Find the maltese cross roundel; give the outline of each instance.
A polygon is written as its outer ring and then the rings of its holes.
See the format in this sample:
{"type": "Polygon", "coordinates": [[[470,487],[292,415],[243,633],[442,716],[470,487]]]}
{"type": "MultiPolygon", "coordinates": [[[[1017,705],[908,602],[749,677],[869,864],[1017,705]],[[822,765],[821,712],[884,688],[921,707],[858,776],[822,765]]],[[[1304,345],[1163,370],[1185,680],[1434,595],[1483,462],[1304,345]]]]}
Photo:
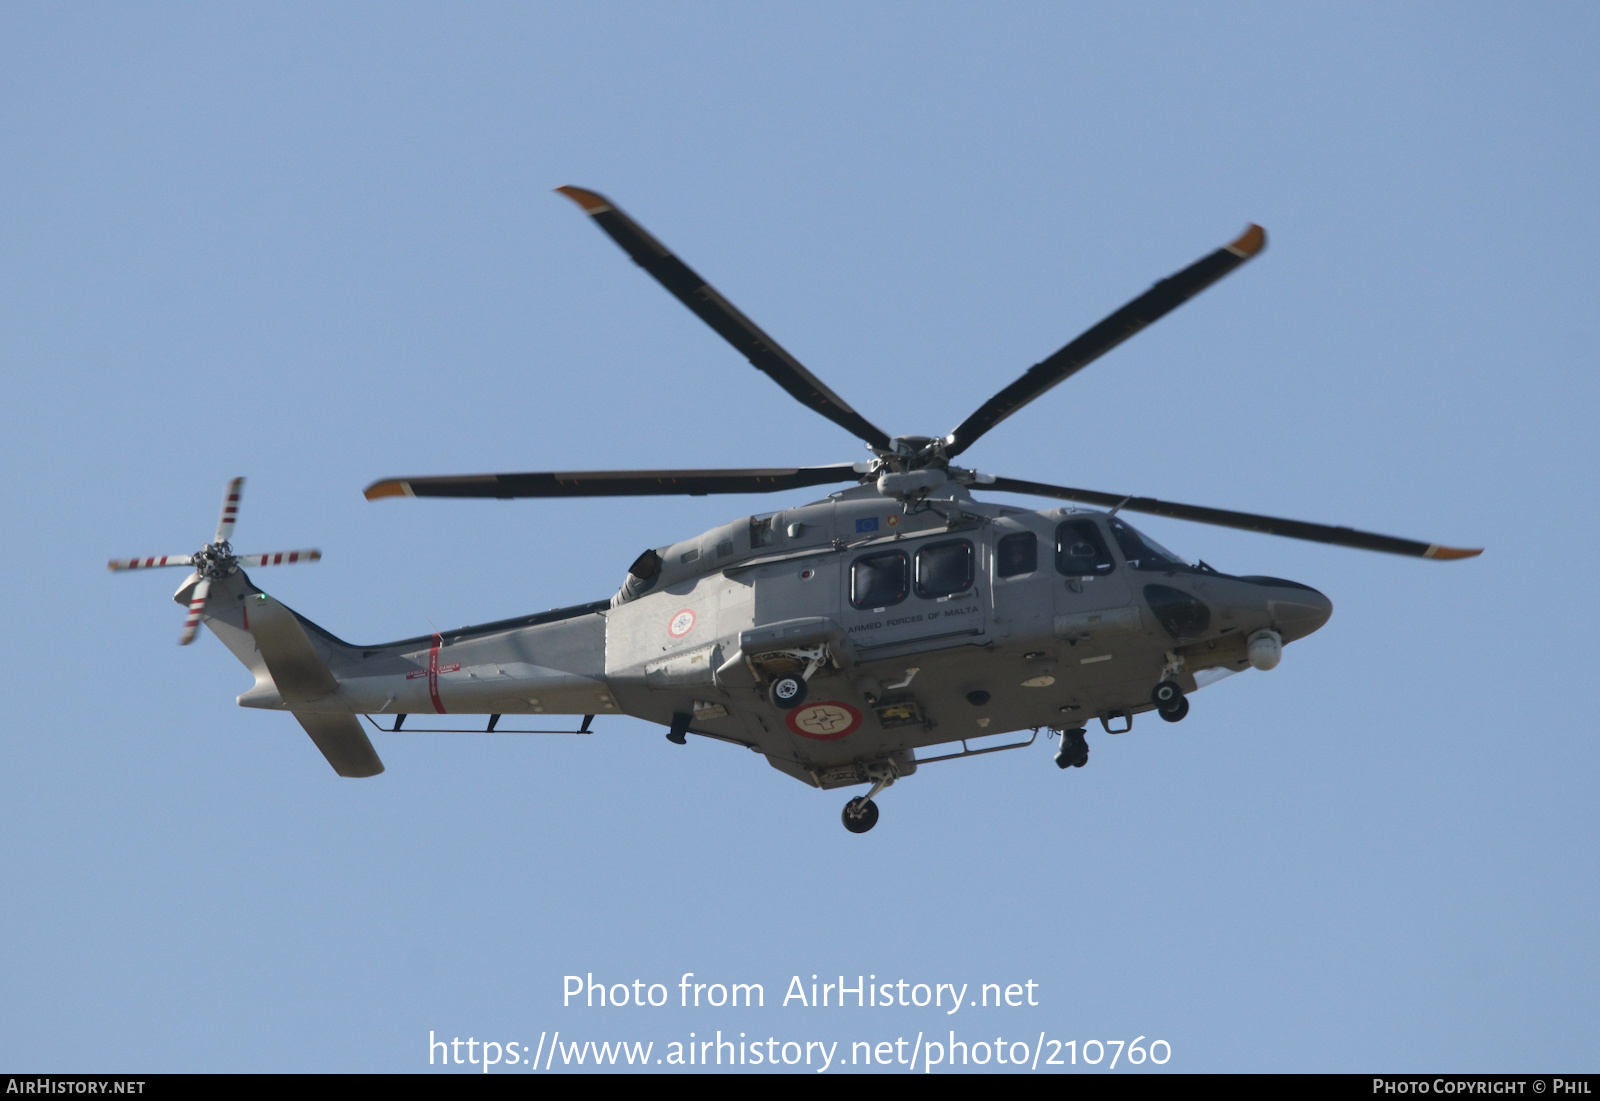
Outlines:
{"type": "Polygon", "coordinates": [[[689,609],[685,609],[676,613],[668,623],[668,633],[673,638],[683,638],[692,631],[696,621],[695,613],[689,609]]]}
{"type": "Polygon", "coordinates": [[[811,739],[827,741],[840,739],[855,731],[861,723],[861,713],[851,705],[838,701],[827,701],[794,708],[787,713],[786,724],[792,732],[811,739]]]}

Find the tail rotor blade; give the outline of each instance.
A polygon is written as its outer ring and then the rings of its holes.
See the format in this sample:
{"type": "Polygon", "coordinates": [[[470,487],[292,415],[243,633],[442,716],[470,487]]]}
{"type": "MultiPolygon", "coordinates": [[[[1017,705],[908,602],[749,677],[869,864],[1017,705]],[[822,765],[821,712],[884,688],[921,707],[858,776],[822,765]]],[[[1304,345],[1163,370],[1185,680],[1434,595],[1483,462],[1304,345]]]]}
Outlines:
{"type": "Polygon", "coordinates": [[[210,578],[201,577],[194,590],[188,608],[188,613],[178,645],[189,645],[196,637],[199,623],[209,594],[210,578]]]}
{"type": "Polygon", "coordinates": [[[192,567],[193,554],[178,555],[125,559],[116,559],[108,561],[108,569],[114,572],[139,569],[170,567],[192,567]]]}
{"type": "Polygon", "coordinates": [[[323,554],[317,548],[287,552],[260,554],[237,555],[236,559],[239,565],[252,568],[263,566],[319,561],[323,554]]]}
{"type": "Polygon", "coordinates": [[[244,477],[237,477],[229,482],[222,505],[221,514],[214,542],[230,542],[235,524],[244,481],[244,477]]]}

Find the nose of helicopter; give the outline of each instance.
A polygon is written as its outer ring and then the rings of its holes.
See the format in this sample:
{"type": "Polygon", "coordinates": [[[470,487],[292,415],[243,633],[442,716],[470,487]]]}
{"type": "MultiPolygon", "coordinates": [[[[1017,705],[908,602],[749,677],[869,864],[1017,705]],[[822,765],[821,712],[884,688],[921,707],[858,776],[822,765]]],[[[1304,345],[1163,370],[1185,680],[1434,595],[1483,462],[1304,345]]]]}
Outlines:
{"type": "Polygon", "coordinates": [[[1305,637],[1322,627],[1331,616],[1333,608],[1331,600],[1323,593],[1307,585],[1276,578],[1250,578],[1268,590],[1265,594],[1267,607],[1277,629],[1285,642],[1305,637]]]}

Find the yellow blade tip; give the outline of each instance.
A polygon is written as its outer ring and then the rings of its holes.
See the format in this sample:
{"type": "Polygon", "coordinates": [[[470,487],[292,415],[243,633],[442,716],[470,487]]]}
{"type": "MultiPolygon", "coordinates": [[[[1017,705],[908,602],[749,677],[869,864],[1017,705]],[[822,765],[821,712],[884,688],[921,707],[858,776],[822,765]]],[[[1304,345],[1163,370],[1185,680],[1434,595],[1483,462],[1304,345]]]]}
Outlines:
{"type": "Polygon", "coordinates": [[[588,214],[594,215],[608,211],[613,209],[612,205],[602,196],[597,193],[569,185],[565,185],[554,189],[575,202],[588,214]]]}
{"type": "Polygon", "coordinates": [[[1226,246],[1227,250],[1238,256],[1247,259],[1257,254],[1266,246],[1266,234],[1263,227],[1252,223],[1242,235],[1226,246]]]}
{"type": "Polygon", "coordinates": [[[408,483],[402,480],[391,479],[373,483],[364,492],[365,499],[372,500],[386,497],[405,496],[413,496],[408,483]]]}
{"type": "Polygon", "coordinates": [[[1483,548],[1471,549],[1454,548],[1435,545],[1430,547],[1424,557],[1439,560],[1454,560],[1475,557],[1483,553],[1483,548]]]}

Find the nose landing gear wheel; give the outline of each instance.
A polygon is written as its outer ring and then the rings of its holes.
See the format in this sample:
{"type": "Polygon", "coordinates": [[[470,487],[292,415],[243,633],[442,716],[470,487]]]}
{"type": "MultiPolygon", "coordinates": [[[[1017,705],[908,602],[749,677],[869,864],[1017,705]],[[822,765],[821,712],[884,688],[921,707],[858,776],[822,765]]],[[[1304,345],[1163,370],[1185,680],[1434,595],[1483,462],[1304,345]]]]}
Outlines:
{"type": "Polygon", "coordinates": [[[842,813],[842,822],[848,831],[858,834],[870,831],[877,823],[879,816],[879,809],[876,803],[870,800],[858,797],[847,802],[842,813]]]}
{"type": "Polygon", "coordinates": [[[802,677],[792,674],[784,674],[773,679],[769,688],[769,700],[778,708],[785,711],[793,709],[803,703],[807,694],[807,685],[802,677]]]}
{"type": "Polygon", "coordinates": [[[1179,685],[1169,680],[1160,682],[1151,692],[1151,701],[1156,707],[1161,718],[1169,722],[1178,722],[1188,714],[1189,704],[1179,685]]]}

